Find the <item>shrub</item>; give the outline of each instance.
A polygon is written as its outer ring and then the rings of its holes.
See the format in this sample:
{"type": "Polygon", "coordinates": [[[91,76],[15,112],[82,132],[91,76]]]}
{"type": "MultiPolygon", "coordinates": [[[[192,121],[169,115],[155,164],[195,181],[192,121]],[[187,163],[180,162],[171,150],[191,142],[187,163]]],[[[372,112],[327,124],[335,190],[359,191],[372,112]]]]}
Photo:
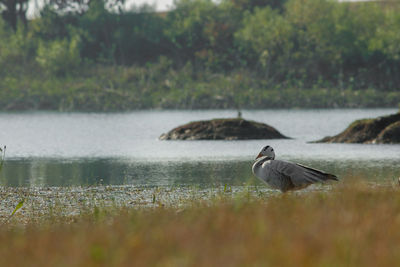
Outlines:
{"type": "Polygon", "coordinates": [[[81,63],[81,60],[79,50],[79,38],[75,38],[70,41],[66,39],[53,41],[49,43],[40,43],[39,47],[38,47],[36,60],[42,68],[44,68],[46,72],[52,75],[60,76],[64,76],[72,72],[78,68],[81,63]]]}

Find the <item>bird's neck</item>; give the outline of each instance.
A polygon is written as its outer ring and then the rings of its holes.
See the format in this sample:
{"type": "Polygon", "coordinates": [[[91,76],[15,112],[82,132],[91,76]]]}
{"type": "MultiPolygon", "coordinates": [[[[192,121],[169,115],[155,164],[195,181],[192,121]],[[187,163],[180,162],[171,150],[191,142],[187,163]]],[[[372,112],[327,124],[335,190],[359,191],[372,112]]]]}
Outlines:
{"type": "Polygon", "coordinates": [[[261,157],[257,159],[256,160],[252,167],[252,172],[255,174],[257,174],[258,169],[259,170],[263,163],[269,160],[273,160],[274,158],[268,156],[264,156],[262,157],[261,157]]]}

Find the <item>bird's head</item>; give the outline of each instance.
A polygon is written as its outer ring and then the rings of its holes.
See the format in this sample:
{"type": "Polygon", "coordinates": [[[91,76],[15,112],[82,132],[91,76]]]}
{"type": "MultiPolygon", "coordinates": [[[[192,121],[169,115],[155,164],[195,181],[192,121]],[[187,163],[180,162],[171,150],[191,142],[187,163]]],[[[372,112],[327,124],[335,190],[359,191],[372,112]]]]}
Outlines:
{"type": "Polygon", "coordinates": [[[266,146],[262,148],[262,149],[256,158],[257,159],[264,156],[268,156],[269,158],[274,159],[275,157],[274,149],[270,146],[266,146]]]}

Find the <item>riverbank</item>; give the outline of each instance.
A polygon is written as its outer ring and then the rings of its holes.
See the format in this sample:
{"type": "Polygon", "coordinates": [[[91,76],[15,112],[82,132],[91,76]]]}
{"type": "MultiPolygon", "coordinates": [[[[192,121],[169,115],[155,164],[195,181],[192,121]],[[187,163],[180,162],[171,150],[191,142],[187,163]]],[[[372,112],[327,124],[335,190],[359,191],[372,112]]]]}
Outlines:
{"type": "MultiPolygon", "coordinates": [[[[150,208],[140,209],[125,206],[91,207],[85,211],[69,217],[60,217],[56,212],[42,220],[31,219],[21,228],[14,218],[0,228],[0,254],[3,264],[11,266],[36,265],[44,266],[67,265],[84,266],[108,265],[117,266],[140,265],[186,265],[209,266],[224,265],[235,266],[267,264],[285,266],[301,265],[314,266],[328,265],[365,266],[394,266],[400,259],[398,254],[400,236],[397,230],[400,226],[399,214],[400,210],[400,200],[399,189],[393,185],[379,186],[357,182],[348,182],[336,184],[328,190],[303,191],[287,194],[258,195],[248,194],[246,190],[233,194],[228,189],[217,194],[215,198],[190,198],[185,206],[154,205],[150,208]]],[[[148,201],[153,203],[151,194],[146,194],[148,201]]]]}
{"type": "MultiPolygon", "coordinates": [[[[77,216],[81,216],[84,214],[91,214],[97,209],[111,210],[124,208],[141,209],[150,209],[162,207],[180,209],[197,202],[210,204],[217,199],[222,198],[231,199],[242,196],[252,197],[269,196],[279,194],[278,191],[269,189],[265,187],[245,186],[221,186],[213,188],[202,189],[194,186],[166,187],[158,187],[132,186],[128,185],[126,186],[102,186],[48,187],[0,187],[0,198],[2,205],[0,208],[0,220],[4,222],[9,220],[11,224],[28,224],[34,222],[41,222],[46,221],[50,218],[60,218],[69,220],[77,216]],[[24,204],[20,210],[13,216],[9,218],[17,204],[24,199],[24,204]]],[[[309,190],[325,190],[329,187],[314,186],[309,190]]]]}
{"type": "Polygon", "coordinates": [[[322,81],[316,83],[311,87],[304,86],[301,81],[290,81],[278,84],[258,77],[248,70],[240,70],[226,74],[213,73],[204,71],[196,72],[190,68],[184,68],[177,70],[161,64],[144,67],[99,66],[84,68],[79,72],[65,77],[49,76],[39,71],[34,73],[24,70],[11,76],[0,79],[0,110],[8,111],[39,110],[74,111],[125,111],[141,109],[260,109],[283,108],[357,108],[398,107],[400,100],[400,90],[353,89],[350,85],[340,89],[322,81]]]}

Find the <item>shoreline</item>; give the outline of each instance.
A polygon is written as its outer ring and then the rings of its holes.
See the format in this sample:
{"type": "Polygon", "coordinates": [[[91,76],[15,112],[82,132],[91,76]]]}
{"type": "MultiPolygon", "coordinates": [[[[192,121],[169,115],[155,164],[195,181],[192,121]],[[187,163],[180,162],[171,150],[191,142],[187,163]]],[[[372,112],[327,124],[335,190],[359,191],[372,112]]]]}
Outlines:
{"type": "MultiPolygon", "coordinates": [[[[200,205],[210,206],[238,201],[267,201],[272,198],[290,196],[304,197],[308,194],[317,193],[338,193],[338,188],[344,186],[343,182],[338,183],[314,184],[305,189],[284,194],[277,190],[264,186],[245,185],[241,186],[222,186],[206,188],[201,188],[194,186],[161,186],[157,187],[126,185],[102,186],[42,187],[14,187],[0,186],[0,200],[2,204],[0,208],[0,225],[25,225],[33,223],[57,222],[73,222],[75,218],[87,215],[91,216],[100,210],[108,212],[119,212],[123,209],[142,210],[165,208],[176,210],[180,210],[200,205]],[[25,200],[22,206],[12,217],[11,214],[21,200],[25,200]]],[[[357,181],[370,188],[396,188],[392,182],[382,183],[357,181]]]]}
{"type": "MultiPolygon", "coordinates": [[[[62,187],[14,187],[0,186],[0,200],[2,204],[0,208],[0,223],[19,224],[23,225],[32,222],[39,222],[44,220],[57,218],[69,220],[76,216],[96,212],[96,209],[105,209],[118,210],[122,208],[135,209],[173,208],[178,210],[196,203],[200,203],[210,205],[216,201],[223,199],[226,200],[233,200],[238,197],[264,199],[268,199],[269,197],[281,195],[280,191],[271,189],[265,186],[222,186],[210,188],[201,188],[194,186],[172,187],[174,186],[155,187],[123,185],[121,186],[84,186],[62,187]],[[17,205],[23,199],[25,200],[23,206],[12,216],[10,216],[17,205]]],[[[325,185],[313,185],[304,190],[296,192],[292,192],[292,194],[303,194],[307,192],[325,192],[331,190],[331,185],[327,184],[325,185]]]]}
{"type": "MultiPolygon", "coordinates": [[[[0,112],[47,111],[76,112],[125,112],[143,110],[224,110],[229,109],[238,110],[287,109],[344,109],[377,108],[400,108],[400,91],[396,90],[390,91],[383,91],[375,89],[359,90],[348,89],[322,88],[303,89],[299,88],[272,88],[266,89],[254,87],[240,89],[234,92],[224,87],[218,88],[218,84],[208,83],[198,84],[194,83],[183,88],[170,89],[165,91],[162,86],[156,86],[151,89],[151,93],[147,93],[134,85],[125,85],[118,89],[124,97],[115,98],[114,93],[109,92],[99,84],[94,88],[74,88],[74,85],[65,85],[67,88],[57,88],[54,93],[44,85],[24,91],[17,97],[11,94],[12,89],[0,87],[0,92],[0,112]]],[[[20,91],[14,87],[14,91],[20,91]]]]}
{"type": "Polygon", "coordinates": [[[194,266],[246,265],[313,266],[327,265],[342,266],[394,266],[398,261],[399,234],[397,230],[400,225],[398,212],[400,208],[399,185],[378,186],[355,179],[351,179],[346,182],[309,191],[305,190],[283,194],[255,195],[246,188],[237,192],[219,192],[215,198],[207,198],[206,202],[194,197],[189,199],[186,206],[155,205],[147,208],[121,207],[115,206],[105,207],[97,206],[70,216],[61,216],[57,209],[49,210],[49,214],[41,215],[37,213],[26,217],[21,209],[6,223],[1,223],[0,237],[2,241],[1,255],[5,266],[18,266],[36,265],[45,266],[133,266],[194,266]]]}

